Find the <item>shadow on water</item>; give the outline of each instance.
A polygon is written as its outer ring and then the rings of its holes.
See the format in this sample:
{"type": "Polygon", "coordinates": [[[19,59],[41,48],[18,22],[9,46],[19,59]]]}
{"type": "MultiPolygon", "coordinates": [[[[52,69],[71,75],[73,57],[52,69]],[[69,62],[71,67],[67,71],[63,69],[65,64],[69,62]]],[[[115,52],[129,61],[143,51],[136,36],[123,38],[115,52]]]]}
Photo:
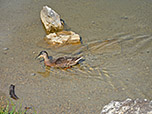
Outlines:
{"type": "MultiPolygon", "coordinates": [[[[126,64],[126,59],[132,58],[136,58],[139,53],[144,50],[146,50],[151,47],[152,43],[152,36],[150,35],[140,35],[138,36],[125,34],[121,33],[123,34],[118,34],[113,37],[116,39],[101,41],[100,40],[87,43],[87,44],[76,45],[70,46],[72,45],[68,45],[61,47],[53,49],[50,48],[50,52],[56,56],[66,56],[64,55],[73,56],[80,56],[80,55],[84,57],[85,61],[81,62],[77,65],[71,68],[66,70],[60,69],[50,69],[46,68],[44,73],[40,72],[42,73],[38,72],[44,77],[47,77],[52,76],[61,79],[66,80],[73,79],[72,75],[75,78],[81,78],[94,79],[104,81],[108,83],[114,90],[118,90],[119,89],[119,85],[124,88],[128,88],[125,85],[124,80],[125,78],[121,76],[121,72],[126,72],[126,71],[129,66],[125,66],[126,64]]],[[[130,84],[130,86],[136,86],[131,82],[126,82],[130,84]]],[[[126,75],[133,75],[127,71],[127,74],[123,73],[126,75]]],[[[140,90],[136,88],[138,92],[140,90]]]]}

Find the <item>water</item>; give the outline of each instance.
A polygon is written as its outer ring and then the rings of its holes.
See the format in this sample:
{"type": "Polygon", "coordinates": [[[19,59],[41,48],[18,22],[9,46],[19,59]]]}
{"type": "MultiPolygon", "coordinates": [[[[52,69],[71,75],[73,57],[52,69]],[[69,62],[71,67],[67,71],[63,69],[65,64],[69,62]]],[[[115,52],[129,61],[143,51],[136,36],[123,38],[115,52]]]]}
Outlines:
{"type": "Polygon", "coordinates": [[[151,85],[152,81],[151,73],[152,65],[151,53],[152,47],[152,18],[151,14],[152,8],[152,2],[149,0],[142,1],[138,0],[131,1],[127,0],[123,1],[119,0],[109,1],[111,0],[81,1],[82,0],[76,1],[54,1],[56,0],[48,1],[35,0],[33,1],[27,0],[15,1],[17,0],[9,1],[0,1],[0,12],[1,16],[0,23],[1,28],[0,33],[0,49],[1,54],[0,59],[1,65],[0,69],[1,73],[0,78],[0,92],[7,97],[9,97],[8,91],[10,84],[16,84],[16,94],[22,102],[23,106],[33,106],[40,113],[100,113],[102,107],[112,100],[123,100],[129,97],[132,98],[142,98],[151,99],[152,89],[151,85]],[[44,5],[48,5],[61,15],[61,17],[66,23],[71,30],[81,35],[83,44],[75,45],[71,45],[55,48],[50,47],[44,43],[42,39],[46,34],[42,25],[39,14],[43,6],[44,5]],[[82,55],[85,60],[78,65],[67,70],[59,69],[45,69],[42,62],[40,62],[34,58],[43,50],[45,50],[54,58],[62,56],[78,56],[82,55]],[[36,75],[32,77],[31,73],[36,73],[36,75]],[[8,48],[8,50],[3,50],[4,48],[8,48]]]}

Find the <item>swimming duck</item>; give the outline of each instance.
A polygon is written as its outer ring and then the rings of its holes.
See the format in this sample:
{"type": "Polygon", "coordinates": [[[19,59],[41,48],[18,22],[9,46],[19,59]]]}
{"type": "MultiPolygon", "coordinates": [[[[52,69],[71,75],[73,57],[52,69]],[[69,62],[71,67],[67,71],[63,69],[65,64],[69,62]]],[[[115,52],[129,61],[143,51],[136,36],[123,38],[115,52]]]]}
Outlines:
{"type": "Polygon", "coordinates": [[[56,59],[50,60],[47,52],[45,51],[41,51],[37,57],[35,58],[44,58],[44,64],[49,67],[65,68],[69,68],[77,64],[78,64],[78,63],[82,58],[82,56],[78,57],[70,57],[64,56],[66,57],[60,57],[56,59]]]}

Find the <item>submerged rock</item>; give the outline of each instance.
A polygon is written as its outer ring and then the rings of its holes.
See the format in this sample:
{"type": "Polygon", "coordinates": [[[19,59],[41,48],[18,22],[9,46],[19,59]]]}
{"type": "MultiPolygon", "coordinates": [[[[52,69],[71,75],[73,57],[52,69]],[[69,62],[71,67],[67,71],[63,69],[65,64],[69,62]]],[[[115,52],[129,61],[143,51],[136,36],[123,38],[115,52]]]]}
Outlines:
{"type": "Polygon", "coordinates": [[[60,20],[60,16],[52,9],[47,6],[44,6],[40,13],[40,15],[42,22],[43,23],[45,28],[48,33],[53,32],[55,32],[63,30],[63,26],[60,20]]]}
{"type": "Polygon", "coordinates": [[[51,45],[51,44],[55,45],[56,44],[71,44],[80,43],[80,36],[74,32],[70,31],[63,31],[64,27],[64,25],[63,27],[64,23],[63,21],[61,22],[60,16],[53,10],[47,6],[44,6],[43,9],[42,9],[40,14],[42,22],[43,23],[45,28],[47,32],[48,33],[49,33],[44,39],[47,43],[51,45]]]}
{"type": "Polygon", "coordinates": [[[127,100],[121,102],[119,101],[111,101],[108,105],[104,106],[101,112],[101,114],[152,114],[152,101],[149,101],[145,99],[146,100],[140,100],[138,99],[134,100],[127,98],[129,99],[125,99],[127,100]]]}

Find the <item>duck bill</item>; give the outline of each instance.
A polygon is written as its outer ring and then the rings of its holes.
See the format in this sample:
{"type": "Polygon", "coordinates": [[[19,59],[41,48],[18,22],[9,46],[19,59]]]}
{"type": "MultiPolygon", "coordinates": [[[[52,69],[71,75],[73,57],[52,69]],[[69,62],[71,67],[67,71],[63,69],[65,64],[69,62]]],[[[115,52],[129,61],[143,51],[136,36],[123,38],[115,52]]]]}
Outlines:
{"type": "Polygon", "coordinates": [[[35,59],[38,59],[42,57],[40,53],[38,56],[37,55],[35,59]]]}

